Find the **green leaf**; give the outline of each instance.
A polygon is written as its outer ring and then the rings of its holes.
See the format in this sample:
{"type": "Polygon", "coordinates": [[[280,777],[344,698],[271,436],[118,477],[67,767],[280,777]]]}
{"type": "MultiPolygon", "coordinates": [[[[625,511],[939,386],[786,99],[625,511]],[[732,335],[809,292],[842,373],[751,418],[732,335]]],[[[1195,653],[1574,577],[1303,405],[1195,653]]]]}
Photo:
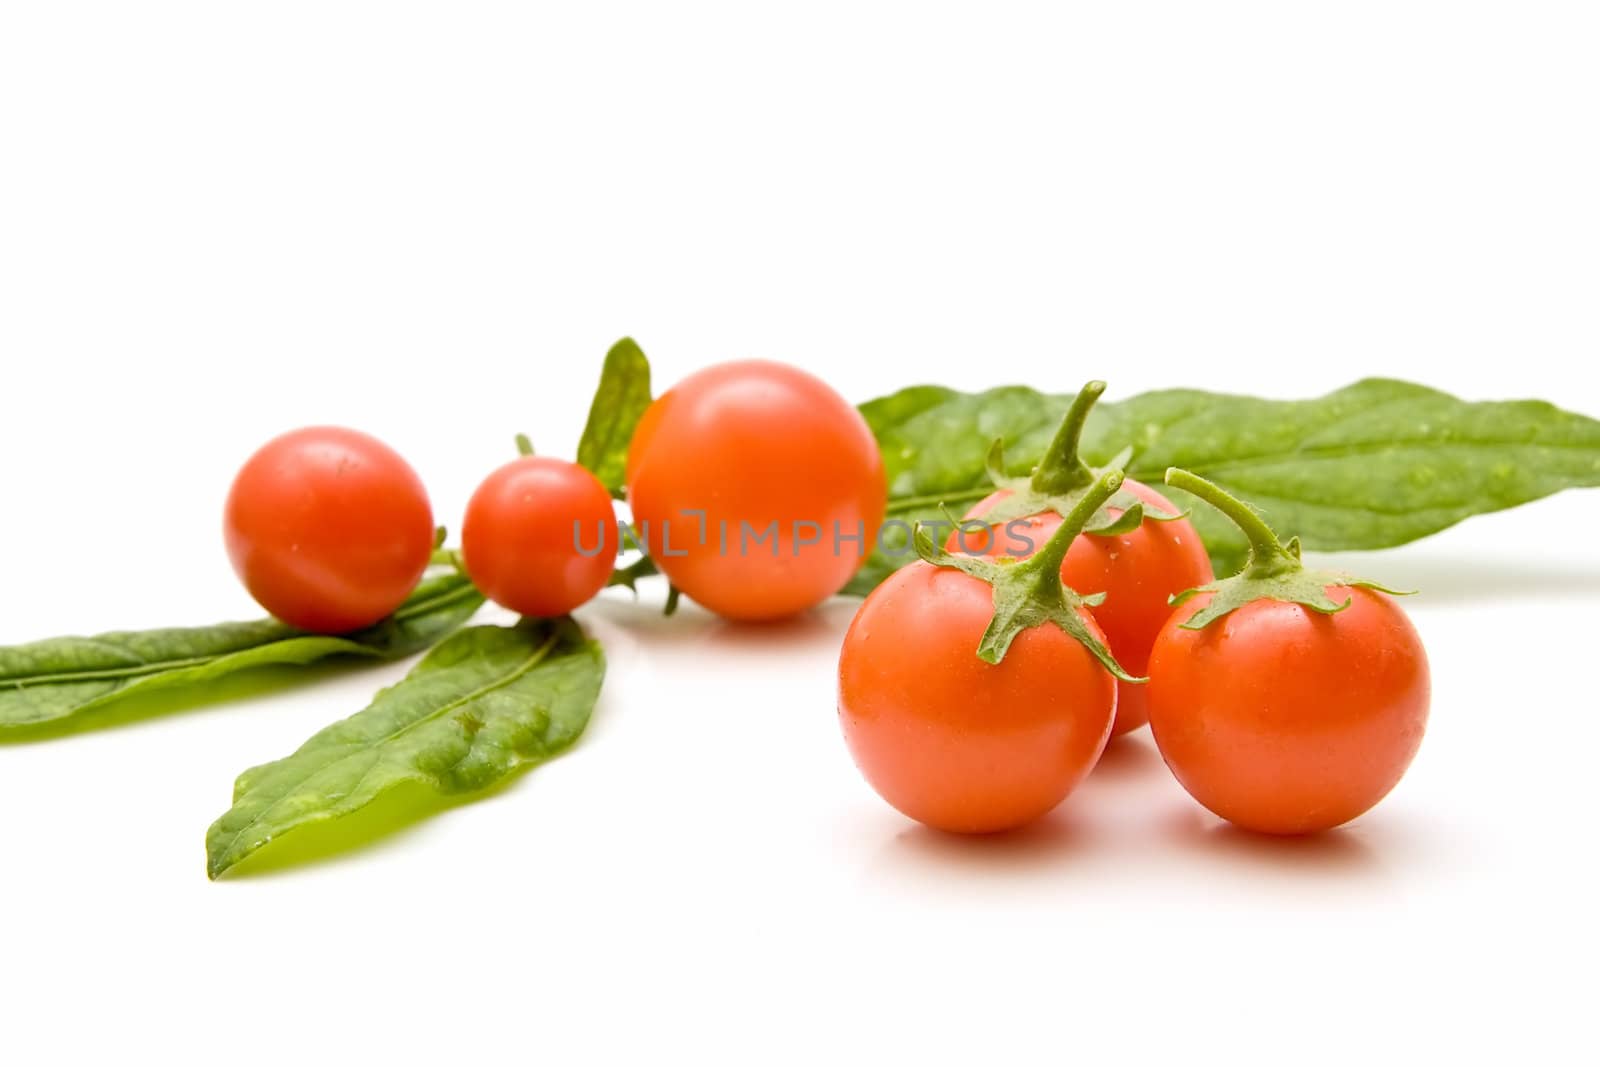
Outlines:
{"type": "Polygon", "coordinates": [[[0,731],[61,723],[137,695],[199,688],[238,671],[269,665],[303,665],[337,655],[378,659],[400,658],[428,647],[466,621],[484,600],[459,573],[426,578],[393,616],[366,630],[342,636],[311,635],[272,620],[190,628],[108,633],[93,637],[63,637],[0,649],[0,731]]]}
{"type": "Polygon", "coordinates": [[[864,564],[842,592],[864,596],[897,569],[917,559],[909,530],[918,523],[938,524],[946,505],[958,515],[994,490],[987,464],[994,441],[1003,440],[1004,473],[1026,477],[1045,451],[1073,398],[1049,395],[1021,386],[1002,387],[971,395],[935,385],[914,386],[861,405],[860,410],[879,443],[888,476],[889,506],[883,535],[864,564]]]}
{"type": "Polygon", "coordinates": [[[593,399],[584,431],[577,452],[577,462],[590,471],[615,495],[623,488],[628,448],[637,422],[652,400],[649,362],[632,338],[622,338],[612,347],[606,356],[600,381],[593,399]]]}
{"type": "Polygon", "coordinates": [[[290,756],[246,771],[236,781],[233,805],[207,832],[208,873],[212,879],[269,843],[298,828],[351,814],[404,783],[422,782],[447,795],[483,791],[522,766],[539,763],[569,748],[584,731],[600,690],[605,666],[602,651],[570,618],[549,621],[526,620],[515,627],[482,626],[466,629],[437,646],[399,683],[379,693],[367,708],[321,731],[290,756]]]}
{"type": "MultiPolygon", "coordinates": [[[[1163,390],[1095,406],[1083,431],[1082,454],[1090,463],[1105,465],[1124,447],[1133,449],[1126,473],[1139,481],[1158,485],[1169,465],[1188,469],[1257,504],[1275,528],[1317,550],[1375,549],[1413,541],[1471,516],[1509,508],[1567,488],[1600,486],[1600,422],[1539,401],[1467,402],[1423,386],[1387,379],[1369,379],[1313,400],[1281,401],[1192,390],[1163,390]]],[[[890,520],[935,522],[942,502],[958,512],[990,491],[984,458],[995,438],[1003,439],[1010,474],[1025,475],[1042,454],[1072,398],[1014,386],[970,395],[933,386],[917,386],[861,406],[879,441],[890,480],[890,520]]],[[[1191,514],[1220,572],[1234,569],[1244,559],[1245,541],[1231,523],[1176,491],[1173,501],[1191,514]]],[[[915,555],[907,547],[897,554],[876,551],[846,592],[864,593],[915,555]]]]}
{"type": "MultiPolygon", "coordinates": [[[[1029,477],[1012,477],[1006,472],[1003,439],[996,438],[985,461],[991,484],[1007,494],[983,511],[983,524],[992,527],[1050,512],[1066,518],[1093,485],[1097,476],[1111,469],[1121,471],[1131,457],[1131,449],[1122,449],[1112,461],[1098,471],[1080,457],[1080,436],[1087,417],[1106,388],[1106,383],[1095,379],[1081,389],[1047,449],[1029,477]]],[[[1088,532],[1103,535],[1123,534],[1139,527],[1147,517],[1156,521],[1170,521],[1179,517],[1176,513],[1147,505],[1126,490],[1115,493],[1084,528],[1088,532]],[[1118,512],[1115,518],[1109,513],[1112,507],[1118,512]]]]}

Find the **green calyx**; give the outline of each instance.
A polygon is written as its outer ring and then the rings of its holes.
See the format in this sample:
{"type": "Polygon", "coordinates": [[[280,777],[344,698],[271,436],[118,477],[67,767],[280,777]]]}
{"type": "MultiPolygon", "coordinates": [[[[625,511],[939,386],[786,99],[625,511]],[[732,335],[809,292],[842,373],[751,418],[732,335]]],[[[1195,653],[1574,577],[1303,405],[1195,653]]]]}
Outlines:
{"type": "MultiPolygon", "coordinates": [[[[1105,381],[1087,382],[1070,406],[1044,456],[1028,478],[1006,475],[1003,440],[995,439],[986,461],[989,477],[995,486],[1011,492],[982,515],[981,521],[992,526],[1053,511],[1063,517],[1069,515],[1105,472],[1122,468],[1132,453],[1125,451],[1104,468],[1094,469],[1079,455],[1079,443],[1088,414],[1107,387],[1105,381]]],[[[1129,492],[1118,489],[1089,520],[1082,532],[1105,536],[1126,533],[1138,528],[1146,517],[1159,521],[1175,520],[1181,515],[1151,507],[1129,492]],[[1111,515],[1109,508],[1118,509],[1119,515],[1111,515]]]]}
{"type": "Polygon", "coordinates": [[[1089,522],[1119,490],[1123,480],[1122,471],[1100,473],[1088,486],[1053,535],[1034,555],[1022,561],[952,554],[935,544],[925,524],[917,523],[913,541],[919,557],[936,566],[958,570],[993,586],[994,613],[977,650],[978,658],[994,665],[1003,659],[1018,633],[1049,622],[1080,642],[1117,678],[1134,683],[1146,680],[1129,675],[1086,623],[1081,610],[1102,603],[1105,594],[1082,595],[1063,584],[1059,573],[1068,548],[1089,522]]]}
{"type": "Polygon", "coordinates": [[[1212,599],[1181,626],[1196,631],[1238,609],[1261,599],[1298,604],[1322,614],[1335,614],[1350,606],[1350,598],[1336,603],[1326,592],[1329,585],[1368,588],[1398,596],[1407,594],[1376,582],[1331,571],[1305,569],[1297,537],[1283,543],[1255,510],[1209,481],[1181,468],[1168,468],[1164,479],[1167,485],[1186,491],[1211,505],[1239,527],[1249,544],[1247,561],[1238,574],[1169,597],[1169,603],[1179,606],[1201,592],[1212,593],[1212,599]]]}

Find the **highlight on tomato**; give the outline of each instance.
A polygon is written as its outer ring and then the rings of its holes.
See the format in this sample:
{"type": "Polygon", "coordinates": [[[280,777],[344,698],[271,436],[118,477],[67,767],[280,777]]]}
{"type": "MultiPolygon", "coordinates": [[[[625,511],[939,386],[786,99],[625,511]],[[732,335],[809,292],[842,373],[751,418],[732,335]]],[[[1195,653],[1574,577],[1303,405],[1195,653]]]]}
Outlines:
{"type": "Polygon", "coordinates": [[[626,485],[635,531],[655,565],[685,596],[730,619],[771,620],[803,612],[840,590],[858,569],[873,545],[886,510],[887,488],[883,462],[873,435],[859,412],[821,380],[795,367],[764,361],[722,363],[689,376],[653,402],[640,419],[628,451],[626,485]]]}
{"type": "Polygon", "coordinates": [[[390,614],[406,599],[428,565],[436,536],[429,500],[420,478],[399,454],[376,438],[345,427],[317,426],[290,431],[266,443],[246,461],[233,482],[224,509],[224,537],[231,563],[247,590],[266,611],[286,623],[313,633],[343,633],[370,626],[390,614]]]}
{"type": "MultiPolygon", "coordinates": [[[[1159,491],[1129,478],[1071,546],[1062,565],[1061,579],[1076,590],[1106,593],[1105,600],[1092,611],[1118,661],[1135,674],[1144,674],[1155,637],[1171,613],[1169,596],[1211,581],[1215,575],[1205,546],[1191,523],[1159,491]]],[[[971,508],[946,542],[948,551],[1024,557],[1049,538],[1100,473],[1079,457],[1080,440],[1088,415],[1107,386],[1104,381],[1091,381],[1078,393],[1045,454],[1029,478],[1016,478],[1006,475],[1002,442],[996,441],[989,455],[990,476],[998,488],[971,508]]],[[[1148,722],[1145,686],[1120,683],[1114,734],[1126,733],[1148,722]]]]}
{"type": "Polygon", "coordinates": [[[1429,666],[1419,634],[1386,588],[1368,580],[1303,567],[1297,540],[1283,544],[1256,512],[1211,483],[1191,473],[1173,468],[1165,480],[1217,508],[1243,530],[1250,543],[1249,561],[1238,575],[1179,595],[1176,609],[1157,637],[1149,661],[1149,704],[1152,732],[1162,756],[1186,791],[1210,811],[1244,829],[1272,834],[1305,834],[1334,828],[1367,812],[1396,786],[1416,755],[1426,727],[1430,694],[1429,666]]]}
{"type": "Polygon", "coordinates": [[[921,559],[897,571],[867,597],[847,631],[839,662],[838,714],[847,745],[869,784],[898,811],[930,827],[959,833],[987,833],[1017,828],[1042,816],[1059,804],[1095,765],[1111,733],[1121,679],[1135,681],[1117,662],[1090,610],[1101,598],[1081,596],[1060,581],[1061,564],[1076,536],[1122,485],[1121,472],[1106,472],[1097,479],[1035,555],[1023,561],[954,555],[935,547],[925,528],[918,528],[915,540],[921,559]]]}

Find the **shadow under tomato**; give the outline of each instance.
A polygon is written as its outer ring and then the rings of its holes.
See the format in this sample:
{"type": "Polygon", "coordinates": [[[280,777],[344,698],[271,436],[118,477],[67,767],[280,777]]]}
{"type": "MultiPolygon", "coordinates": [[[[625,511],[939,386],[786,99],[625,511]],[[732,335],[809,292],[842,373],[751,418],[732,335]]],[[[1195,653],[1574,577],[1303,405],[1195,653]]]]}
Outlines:
{"type": "Polygon", "coordinates": [[[1195,807],[1174,814],[1166,825],[1166,837],[1176,846],[1235,865],[1248,865],[1279,874],[1366,876],[1383,873],[1385,866],[1382,855],[1355,827],[1346,826],[1314,834],[1292,836],[1265,834],[1241,829],[1195,807]]]}
{"type": "Polygon", "coordinates": [[[626,629],[637,642],[645,647],[676,648],[711,646],[721,650],[769,652],[823,644],[837,646],[860,601],[835,597],[812,609],[790,617],[768,621],[738,621],[723,619],[685,600],[674,616],[664,616],[659,600],[648,598],[632,599],[623,592],[595,600],[582,609],[584,615],[626,629]]]}
{"type": "Polygon", "coordinates": [[[618,626],[625,627],[643,643],[678,642],[702,635],[719,621],[717,617],[684,600],[672,616],[664,614],[662,599],[653,591],[636,597],[625,589],[612,589],[605,592],[578,610],[579,618],[597,618],[618,626]]]}
{"type": "Polygon", "coordinates": [[[905,865],[939,869],[945,873],[954,870],[991,874],[1007,874],[1056,866],[1068,861],[1075,850],[1090,836],[1068,812],[1058,809],[1045,817],[1018,829],[990,834],[956,834],[913,823],[892,837],[883,847],[879,859],[898,866],[905,865]]]}
{"type": "Polygon", "coordinates": [[[854,610],[845,612],[840,619],[838,610],[830,603],[790,618],[756,623],[719,620],[706,636],[706,642],[720,648],[765,652],[789,649],[826,646],[836,653],[854,610]]]}
{"type": "Polygon", "coordinates": [[[1089,782],[1109,782],[1116,783],[1138,780],[1168,773],[1147,729],[1142,728],[1111,739],[1091,773],[1089,782]]]}

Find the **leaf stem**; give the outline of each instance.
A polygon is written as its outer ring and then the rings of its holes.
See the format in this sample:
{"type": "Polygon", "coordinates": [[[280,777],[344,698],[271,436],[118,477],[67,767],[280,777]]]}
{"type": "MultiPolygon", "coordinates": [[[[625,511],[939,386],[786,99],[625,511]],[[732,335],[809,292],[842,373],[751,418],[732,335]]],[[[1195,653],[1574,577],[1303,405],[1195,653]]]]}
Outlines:
{"type": "MultiPolygon", "coordinates": [[[[483,596],[470,581],[465,581],[459,586],[442,592],[425,599],[404,602],[390,617],[396,621],[406,621],[432,612],[441,607],[483,596]]],[[[466,578],[460,564],[459,553],[452,552],[452,565],[456,566],[459,577],[466,578]]]]}
{"type": "Polygon", "coordinates": [[[991,485],[962,490],[911,497],[903,497],[889,501],[887,508],[888,514],[895,514],[918,511],[945,504],[979,500],[994,492],[994,487],[991,485]]]}
{"type": "Polygon", "coordinates": [[[515,435],[515,445],[520,456],[531,456],[535,455],[534,447],[529,436],[524,433],[519,433],[515,435]]]}
{"type": "Polygon", "coordinates": [[[1241,572],[1257,579],[1271,577],[1302,569],[1298,554],[1285,547],[1274,532],[1255,510],[1210,481],[1181,468],[1171,467],[1165,472],[1166,485],[1186,491],[1214,507],[1237,525],[1248,541],[1248,560],[1241,572]]]}
{"type": "Polygon", "coordinates": [[[448,566],[454,568],[458,573],[465,574],[461,553],[459,549],[436,548],[430,557],[429,566],[448,566]]]}
{"type": "Polygon", "coordinates": [[[1075,398],[1032,477],[1031,486],[1034,491],[1051,495],[1067,493],[1088,486],[1094,479],[1094,470],[1079,456],[1079,443],[1088,414],[1107,387],[1105,381],[1095,380],[1086,383],[1075,398]]]}

